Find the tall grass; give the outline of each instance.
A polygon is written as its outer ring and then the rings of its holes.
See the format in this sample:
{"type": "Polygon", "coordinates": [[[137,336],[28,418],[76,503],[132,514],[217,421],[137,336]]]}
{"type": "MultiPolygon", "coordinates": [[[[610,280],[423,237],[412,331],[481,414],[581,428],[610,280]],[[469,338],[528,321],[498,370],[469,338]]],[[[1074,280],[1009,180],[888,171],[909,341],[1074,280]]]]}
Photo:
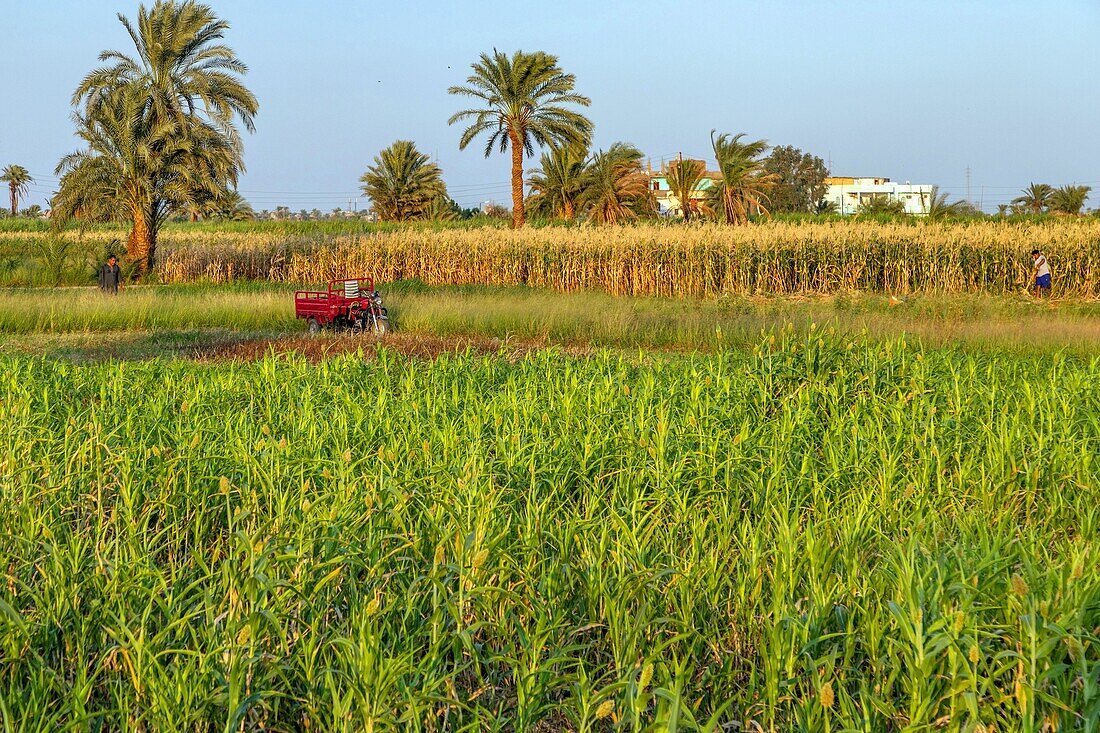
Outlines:
{"type": "MultiPolygon", "coordinates": [[[[1084,301],[1040,305],[1030,299],[974,295],[913,297],[898,305],[881,296],[802,298],[787,297],[698,299],[613,296],[598,292],[560,293],[534,288],[477,286],[426,286],[416,281],[380,285],[394,325],[403,333],[439,336],[482,336],[533,344],[715,350],[754,343],[761,333],[790,325],[802,332],[815,325],[827,325],[844,334],[888,338],[906,334],[930,346],[951,344],[973,348],[1006,348],[1016,350],[1075,350],[1086,354],[1100,348],[1100,303],[1084,301]]],[[[294,320],[293,285],[242,282],[229,285],[207,284],[124,288],[118,297],[107,297],[92,289],[11,289],[0,292],[0,334],[70,334],[121,331],[197,331],[192,336],[201,342],[203,329],[272,335],[304,331],[304,322],[294,320]]],[[[233,337],[230,333],[211,334],[217,341],[233,337]]]]}
{"type": "Polygon", "coordinates": [[[296,327],[293,290],[283,289],[213,289],[124,287],[118,296],[107,296],[94,289],[13,289],[0,293],[0,333],[17,334],[211,328],[225,328],[241,330],[267,330],[290,329],[296,327]]]}
{"type": "Polygon", "coordinates": [[[1059,357],[998,360],[813,334],[766,340],[752,350],[639,364],[607,354],[579,361],[546,352],[517,362],[468,356],[413,363],[387,354],[370,364],[349,357],[313,366],[294,360],[208,367],[179,362],[75,366],[40,360],[3,359],[0,386],[0,715],[9,729],[178,730],[808,730],[1096,730],[1100,716],[1099,462],[1100,362],[1059,357]]]}

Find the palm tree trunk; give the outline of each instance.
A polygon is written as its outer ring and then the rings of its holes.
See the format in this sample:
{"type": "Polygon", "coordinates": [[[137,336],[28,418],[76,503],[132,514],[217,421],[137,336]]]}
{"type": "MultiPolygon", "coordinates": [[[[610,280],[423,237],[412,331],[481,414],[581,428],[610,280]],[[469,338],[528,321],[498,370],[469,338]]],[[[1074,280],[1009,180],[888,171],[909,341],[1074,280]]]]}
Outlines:
{"type": "Polygon", "coordinates": [[[14,183],[9,185],[10,196],[11,214],[14,218],[17,214],[18,198],[16,188],[14,183]]]}
{"type": "Polygon", "coordinates": [[[136,266],[139,276],[143,276],[148,273],[152,266],[155,248],[155,236],[152,230],[148,225],[144,212],[139,209],[132,209],[132,226],[127,245],[127,256],[131,263],[136,266]]]}
{"type": "Polygon", "coordinates": [[[513,228],[517,229],[522,227],[525,222],[525,218],[523,194],[523,141],[517,133],[511,131],[509,135],[512,152],[512,171],[511,175],[513,208],[513,228]]]}

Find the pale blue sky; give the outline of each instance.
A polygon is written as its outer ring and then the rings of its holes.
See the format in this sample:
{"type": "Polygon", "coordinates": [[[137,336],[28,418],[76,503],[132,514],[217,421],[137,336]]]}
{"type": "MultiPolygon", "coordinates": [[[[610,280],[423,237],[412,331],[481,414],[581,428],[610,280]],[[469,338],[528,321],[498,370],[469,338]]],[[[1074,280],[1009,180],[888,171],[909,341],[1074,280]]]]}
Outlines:
{"type": "MultiPolygon", "coordinates": [[[[485,160],[478,149],[457,150],[460,130],[445,123],[461,102],[445,90],[463,80],[478,53],[495,47],[555,52],[566,70],[577,74],[579,91],[591,97],[598,146],[625,139],[653,157],[706,156],[712,127],[801,147],[830,160],[837,175],[874,175],[935,184],[964,196],[967,166],[972,169],[971,197],[991,210],[1031,181],[1100,184],[1100,3],[1095,0],[889,0],[734,2],[601,2],[569,0],[546,2],[337,2],[333,0],[212,0],[213,7],[233,24],[228,40],[251,69],[247,81],[262,103],[255,134],[246,138],[247,173],[240,188],[257,209],[346,207],[358,192],[358,178],[377,152],[397,138],[411,138],[426,152],[437,155],[454,198],[464,205],[508,200],[508,162],[502,155],[485,160]]],[[[56,183],[52,170],[60,156],[74,149],[69,94],[103,48],[130,50],[115,13],[136,14],[137,3],[114,0],[0,0],[0,43],[5,59],[5,102],[0,108],[0,165],[17,161],[39,177],[30,200],[42,204],[56,183]]]]}

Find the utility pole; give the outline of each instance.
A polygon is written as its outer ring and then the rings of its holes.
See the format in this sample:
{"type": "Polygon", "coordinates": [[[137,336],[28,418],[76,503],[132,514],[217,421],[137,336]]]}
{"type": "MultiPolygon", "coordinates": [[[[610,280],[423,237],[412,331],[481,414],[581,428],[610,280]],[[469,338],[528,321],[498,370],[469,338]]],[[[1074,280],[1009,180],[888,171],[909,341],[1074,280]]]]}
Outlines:
{"type": "Polygon", "coordinates": [[[970,166],[967,166],[966,171],[966,200],[969,205],[971,202],[971,170],[970,166]]]}

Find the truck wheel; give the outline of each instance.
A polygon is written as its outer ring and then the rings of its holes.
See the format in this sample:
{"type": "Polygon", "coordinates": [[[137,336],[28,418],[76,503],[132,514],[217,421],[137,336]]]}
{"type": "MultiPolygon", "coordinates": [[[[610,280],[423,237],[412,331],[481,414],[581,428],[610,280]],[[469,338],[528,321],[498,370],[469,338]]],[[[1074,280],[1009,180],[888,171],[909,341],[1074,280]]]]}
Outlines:
{"type": "Polygon", "coordinates": [[[320,334],[319,333],[321,329],[320,323],[314,318],[308,318],[308,332],[312,335],[320,334]]]}
{"type": "Polygon", "coordinates": [[[390,332],[390,326],[388,318],[384,317],[379,317],[374,320],[373,331],[374,335],[381,336],[390,332]]]}

